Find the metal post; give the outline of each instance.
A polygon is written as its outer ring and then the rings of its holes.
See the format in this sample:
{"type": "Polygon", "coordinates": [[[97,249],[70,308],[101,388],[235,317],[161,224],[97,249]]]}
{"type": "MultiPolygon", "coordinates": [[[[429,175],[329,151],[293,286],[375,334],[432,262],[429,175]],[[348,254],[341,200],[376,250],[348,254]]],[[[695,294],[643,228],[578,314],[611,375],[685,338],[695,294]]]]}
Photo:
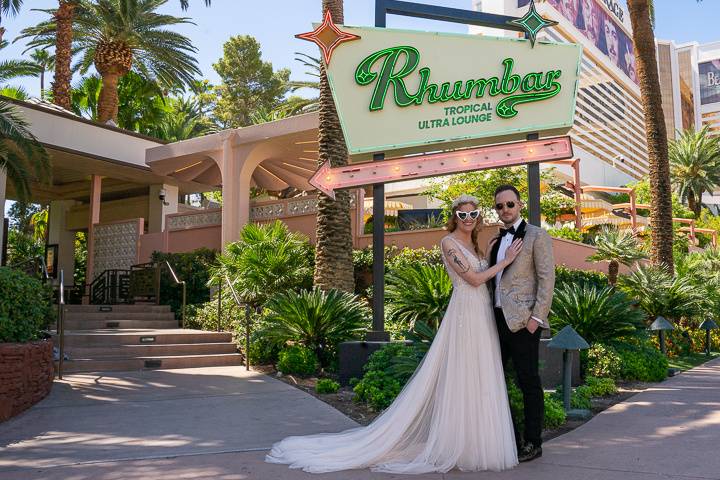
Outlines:
{"type": "Polygon", "coordinates": [[[56,332],[59,339],[59,353],[58,374],[58,378],[62,379],[63,375],[64,361],[64,293],[64,271],[60,269],[60,284],[58,301],[59,313],[59,326],[57,332],[56,332]]]}
{"type": "Polygon", "coordinates": [[[563,351],[563,400],[565,412],[571,410],[571,370],[572,358],[569,350],[565,349],[563,351]]]}
{"type": "Polygon", "coordinates": [[[219,332],[221,331],[221,327],[222,305],[222,280],[219,279],[218,284],[218,291],[217,314],[217,331],[219,332]]]}
{"type": "Polygon", "coordinates": [[[160,305],[160,300],[161,278],[161,267],[158,263],[155,267],[155,280],[156,298],[156,302],[155,300],[156,305],[160,305]]]}
{"type": "MultiPolygon", "coordinates": [[[[528,222],[533,225],[540,226],[541,222],[540,197],[540,167],[539,163],[531,163],[527,165],[528,193],[528,222]]],[[[527,140],[535,140],[539,139],[539,133],[532,133],[527,135],[527,140]]]]}
{"type": "Polygon", "coordinates": [[[660,350],[663,355],[666,355],[665,335],[663,330],[658,330],[659,336],[660,350]]]}
{"type": "Polygon", "coordinates": [[[711,334],[710,329],[707,329],[706,332],[706,348],[705,348],[707,357],[708,356],[710,356],[711,352],[711,334]]]}
{"type": "MultiPolygon", "coordinates": [[[[367,332],[366,339],[380,341],[389,340],[389,334],[384,331],[384,222],[385,218],[384,211],[384,184],[375,184],[373,187],[373,313],[372,330],[367,332]]],[[[373,161],[382,161],[385,157],[383,153],[374,155],[373,161]]]]}
{"type": "Polygon", "coordinates": [[[181,328],[185,328],[186,312],[186,281],[182,281],[182,313],[181,328]]]}

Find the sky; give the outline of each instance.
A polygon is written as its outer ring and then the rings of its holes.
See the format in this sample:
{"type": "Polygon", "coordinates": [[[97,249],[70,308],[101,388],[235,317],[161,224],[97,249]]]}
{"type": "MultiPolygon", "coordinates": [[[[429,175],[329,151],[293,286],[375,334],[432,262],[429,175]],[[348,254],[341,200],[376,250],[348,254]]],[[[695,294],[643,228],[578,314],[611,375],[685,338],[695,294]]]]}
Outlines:
{"type": "MultiPolygon", "coordinates": [[[[203,0],[190,0],[191,6],[187,12],[181,12],[178,0],[170,0],[164,8],[165,13],[190,17],[196,25],[183,25],[177,29],[191,38],[198,49],[197,57],[203,77],[217,84],[219,79],[212,66],[222,55],[223,43],[232,35],[251,35],[261,43],[263,59],[272,63],[275,69],[290,68],[292,79],[304,79],[305,66],[294,60],[296,51],[318,56],[318,50],[313,44],[293,38],[294,34],[312,30],[312,23],[321,20],[320,0],[212,0],[211,8],[205,8],[203,0]]],[[[720,40],[716,22],[720,15],[720,0],[705,0],[699,4],[693,0],[655,0],[657,13],[656,32],[658,38],[674,40],[678,43],[697,41],[701,43],[720,40]]],[[[54,8],[58,0],[25,0],[23,9],[18,17],[2,20],[7,30],[5,39],[12,41],[21,29],[37,23],[47,16],[31,9],[54,8]]],[[[345,23],[349,25],[374,25],[374,0],[345,0],[345,23]]],[[[466,32],[466,26],[461,25],[390,16],[387,27],[456,32],[466,32]]],[[[35,78],[14,79],[13,85],[21,85],[33,96],[39,96],[39,80],[35,78]]],[[[424,3],[431,3],[459,8],[471,8],[472,0],[415,0],[424,3]]],[[[1,59],[21,57],[25,44],[20,41],[3,50],[1,59]]]]}

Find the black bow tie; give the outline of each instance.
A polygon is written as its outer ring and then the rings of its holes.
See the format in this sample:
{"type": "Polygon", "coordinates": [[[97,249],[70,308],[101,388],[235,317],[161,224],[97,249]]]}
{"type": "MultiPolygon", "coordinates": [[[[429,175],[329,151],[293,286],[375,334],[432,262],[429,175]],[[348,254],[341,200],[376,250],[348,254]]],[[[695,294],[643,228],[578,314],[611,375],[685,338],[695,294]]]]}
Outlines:
{"type": "Polygon", "coordinates": [[[506,234],[510,234],[514,236],[516,234],[516,230],[513,225],[511,227],[507,229],[503,228],[500,228],[500,234],[499,232],[500,237],[504,237],[506,234]]]}

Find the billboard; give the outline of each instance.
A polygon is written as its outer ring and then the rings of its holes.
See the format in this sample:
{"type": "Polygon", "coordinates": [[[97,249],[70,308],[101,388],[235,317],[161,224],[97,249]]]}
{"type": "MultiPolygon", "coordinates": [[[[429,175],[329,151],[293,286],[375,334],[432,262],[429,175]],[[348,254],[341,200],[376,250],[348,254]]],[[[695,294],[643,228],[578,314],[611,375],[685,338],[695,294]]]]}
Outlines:
{"type": "Polygon", "coordinates": [[[698,65],[700,85],[700,101],[702,105],[720,102],[720,59],[701,63],[698,65]]]}
{"type": "MultiPolygon", "coordinates": [[[[621,27],[624,11],[612,0],[554,0],[545,0],[551,5],[564,17],[568,20],[591,42],[603,53],[609,58],[611,62],[626,74],[634,83],[638,83],[636,72],[634,48],[632,40],[621,27]],[[608,5],[616,14],[616,19],[602,7],[601,3],[608,5]]],[[[529,4],[531,0],[518,0],[518,8],[529,4]]]]}

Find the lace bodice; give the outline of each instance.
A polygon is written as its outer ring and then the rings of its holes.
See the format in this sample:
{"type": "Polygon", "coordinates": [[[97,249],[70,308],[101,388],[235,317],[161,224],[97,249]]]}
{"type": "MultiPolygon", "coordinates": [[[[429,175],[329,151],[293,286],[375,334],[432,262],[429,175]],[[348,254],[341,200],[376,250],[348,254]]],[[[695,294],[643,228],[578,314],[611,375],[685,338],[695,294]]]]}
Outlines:
{"type": "MultiPolygon", "coordinates": [[[[460,249],[470,264],[470,268],[477,272],[485,271],[488,267],[488,262],[484,259],[478,258],[475,252],[471,251],[466,248],[458,241],[450,235],[446,235],[441,241],[441,244],[445,242],[451,242],[453,246],[455,246],[460,249]]],[[[447,259],[441,247],[441,254],[443,262],[450,277],[454,287],[456,287],[461,284],[464,285],[470,285],[451,267],[450,263],[453,259],[447,259]]]]}

